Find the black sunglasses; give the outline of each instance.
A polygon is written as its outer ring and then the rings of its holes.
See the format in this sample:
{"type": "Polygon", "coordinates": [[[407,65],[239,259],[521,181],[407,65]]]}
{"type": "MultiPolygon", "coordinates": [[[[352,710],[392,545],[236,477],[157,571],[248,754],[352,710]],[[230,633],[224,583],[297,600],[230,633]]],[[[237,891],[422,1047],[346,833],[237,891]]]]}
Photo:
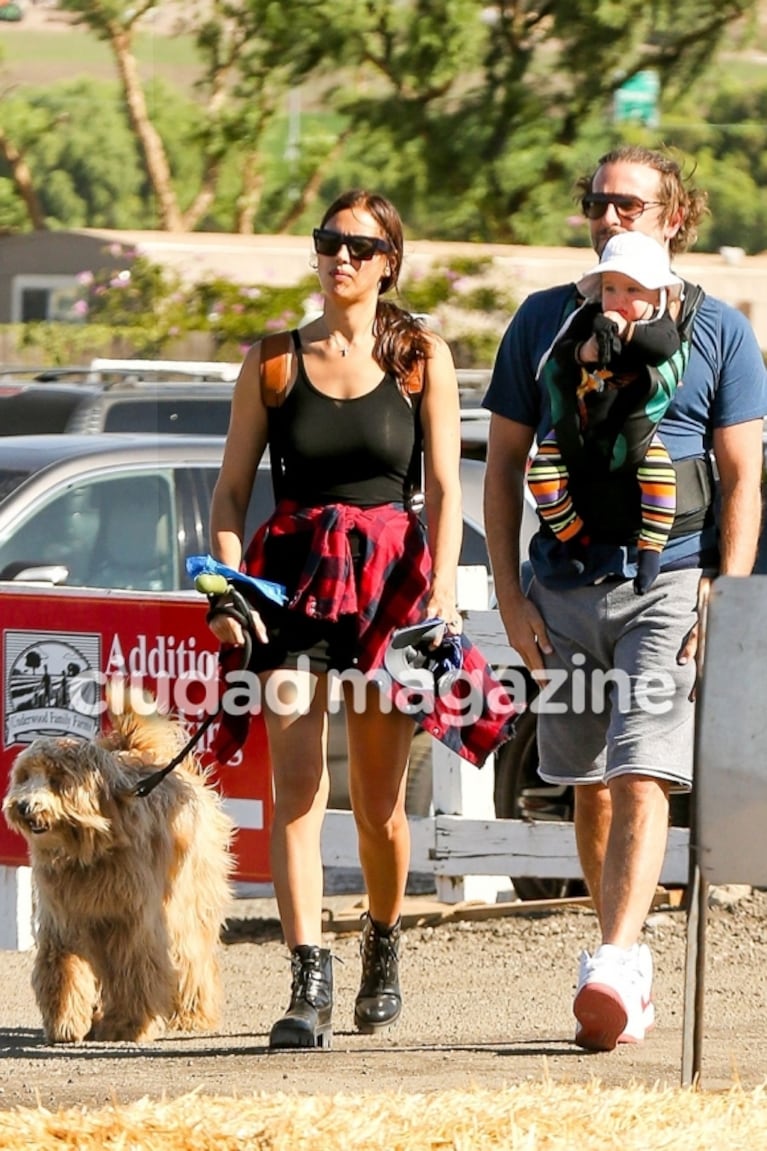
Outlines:
{"type": "Polygon", "coordinates": [[[342,246],[346,246],[350,256],[354,259],[364,261],[371,260],[377,253],[387,253],[392,250],[390,243],[386,240],[379,237],[347,234],[324,228],[315,228],[313,232],[313,240],[316,252],[323,256],[333,256],[337,255],[342,246]]]}
{"type": "Polygon", "coordinates": [[[661,201],[644,201],[635,196],[600,193],[588,193],[582,197],[581,205],[584,216],[590,220],[596,220],[602,218],[610,205],[614,207],[619,217],[623,219],[633,221],[639,218],[649,207],[663,206],[661,201]]]}

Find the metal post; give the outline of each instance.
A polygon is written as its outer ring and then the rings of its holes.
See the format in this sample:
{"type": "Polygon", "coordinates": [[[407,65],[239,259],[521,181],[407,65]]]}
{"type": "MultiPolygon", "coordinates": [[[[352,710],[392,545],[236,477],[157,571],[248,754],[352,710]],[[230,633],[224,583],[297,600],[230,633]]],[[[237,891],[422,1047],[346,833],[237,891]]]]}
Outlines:
{"type": "Polygon", "coordinates": [[[696,1085],[700,1076],[702,1057],[704,988],[705,964],[705,939],[708,893],[708,886],[701,873],[699,865],[693,858],[695,850],[691,843],[691,862],[688,892],[686,956],[685,968],[681,1080],[682,1087],[696,1085]]]}
{"type": "Polygon", "coordinates": [[[705,941],[708,895],[708,885],[702,874],[700,864],[700,832],[701,824],[700,791],[696,784],[699,778],[698,748],[701,740],[701,720],[705,694],[703,670],[708,618],[708,602],[698,602],[699,640],[696,660],[698,673],[693,762],[693,787],[690,806],[689,857],[687,904],[686,941],[681,1078],[682,1086],[697,1085],[701,1070],[702,1054],[705,960],[705,941]]]}

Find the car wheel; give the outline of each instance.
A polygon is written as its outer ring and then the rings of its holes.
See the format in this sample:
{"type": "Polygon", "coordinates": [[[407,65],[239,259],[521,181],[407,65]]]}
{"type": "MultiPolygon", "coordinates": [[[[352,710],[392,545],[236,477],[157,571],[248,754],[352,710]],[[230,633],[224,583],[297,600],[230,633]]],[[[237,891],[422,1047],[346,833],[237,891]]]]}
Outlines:
{"type": "MultiPolygon", "coordinates": [[[[573,794],[571,788],[553,786],[542,781],[538,775],[538,755],[535,714],[528,711],[522,714],[517,722],[514,736],[496,755],[495,801],[496,815],[500,818],[534,821],[573,821],[573,794]]],[[[518,896],[524,901],[578,896],[586,893],[583,881],[561,878],[540,878],[532,876],[509,877],[518,896]]]]}

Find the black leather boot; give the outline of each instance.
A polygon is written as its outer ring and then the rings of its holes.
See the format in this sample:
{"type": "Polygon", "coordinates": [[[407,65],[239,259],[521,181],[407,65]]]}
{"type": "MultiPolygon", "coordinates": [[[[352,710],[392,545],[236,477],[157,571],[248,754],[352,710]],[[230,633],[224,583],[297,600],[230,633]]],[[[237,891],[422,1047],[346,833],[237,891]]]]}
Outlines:
{"type": "Polygon", "coordinates": [[[291,1000],[287,1013],[272,1026],[269,1043],[270,1049],[330,1047],[332,1038],[331,1016],[333,1003],[333,988],[332,959],[330,951],[309,945],[300,945],[293,949],[291,962],[292,974],[291,1000]]]}
{"type": "Polygon", "coordinates": [[[362,975],[360,987],[355,1003],[355,1025],[361,1033],[370,1033],[389,1025],[399,1017],[402,1005],[398,971],[401,928],[399,919],[391,928],[383,928],[368,915],[365,919],[360,946],[362,962],[362,975]]]}

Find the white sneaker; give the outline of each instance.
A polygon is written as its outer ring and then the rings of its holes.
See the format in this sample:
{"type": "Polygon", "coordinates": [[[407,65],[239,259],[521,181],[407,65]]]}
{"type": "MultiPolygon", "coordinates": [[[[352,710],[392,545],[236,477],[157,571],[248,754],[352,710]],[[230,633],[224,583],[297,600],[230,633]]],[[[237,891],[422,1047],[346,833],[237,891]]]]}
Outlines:
{"type": "Polygon", "coordinates": [[[643,1041],[648,1026],[654,1024],[654,1008],[650,999],[652,979],[652,957],[646,945],[634,945],[630,950],[604,944],[591,956],[585,952],[580,956],[579,976],[573,1010],[578,1023],[575,1038],[576,1044],[588,1050],[599,1051],[612,1051],[619,1042],[632,1043],[643,1041]]]}
{"type": "Polygon", "coordinates": [[[647,944],[641,943],[634,946],[640,990],[640,1013],[634,1015],[630,1014],[626,1027],[618,1039],[619,1044],[639,1043],[643,1041],[647,1033],[653,1029],[655,1024],[655,1008],[652,998],[653,968],[653,961],[651,952],[647,944]]]}

